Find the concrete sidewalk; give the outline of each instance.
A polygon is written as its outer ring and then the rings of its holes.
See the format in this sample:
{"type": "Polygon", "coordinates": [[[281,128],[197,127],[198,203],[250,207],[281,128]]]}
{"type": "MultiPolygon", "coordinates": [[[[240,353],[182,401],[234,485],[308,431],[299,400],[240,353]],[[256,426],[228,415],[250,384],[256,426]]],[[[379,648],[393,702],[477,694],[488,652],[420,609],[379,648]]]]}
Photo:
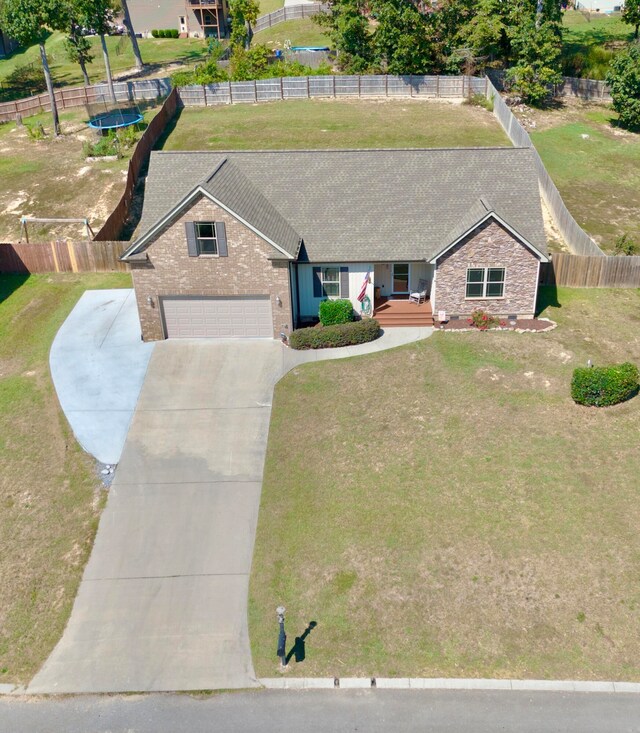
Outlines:
{"type": "Polygon", "coordinates": [[[84,449],[105,464],[115,464],[119,461],[154,344],[142,342],[135,298],[132,289],[86,290],[56,335],[50,351],[50,366],[52,378],[61,406],[77,440],[84,449]]]}

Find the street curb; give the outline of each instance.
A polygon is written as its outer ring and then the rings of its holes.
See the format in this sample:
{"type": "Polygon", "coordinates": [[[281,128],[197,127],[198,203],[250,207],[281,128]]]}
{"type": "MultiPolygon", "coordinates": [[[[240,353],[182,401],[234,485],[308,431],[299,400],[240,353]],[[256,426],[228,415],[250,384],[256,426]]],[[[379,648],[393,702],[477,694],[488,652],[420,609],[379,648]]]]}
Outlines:
{"type": "Polygon", "coordinates": [[[259,683],[267,689],[293,690],[316,689],[388,689],[435,690],[470,690],[586,692],[629,693],[640,694],[640,683],[605,681],[537,680],[482,679],[466,678],[296,678],[278,677],[257,679],[259,683]]]}

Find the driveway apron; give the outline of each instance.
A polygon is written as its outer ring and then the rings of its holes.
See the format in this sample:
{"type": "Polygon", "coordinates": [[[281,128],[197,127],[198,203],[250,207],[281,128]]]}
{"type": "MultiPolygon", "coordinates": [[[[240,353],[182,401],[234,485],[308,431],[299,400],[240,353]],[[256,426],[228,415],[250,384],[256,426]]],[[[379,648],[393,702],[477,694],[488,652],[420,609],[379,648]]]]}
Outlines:
{"type": "Polygon", "coordinates": [[[153,691],[256,687],[247,629],[248,587],[274,384],[283,373],[283,346],[272,341],[166,341],[156,345],[92,552],[64,636],[27,690],[36,693],[153,691]]]}

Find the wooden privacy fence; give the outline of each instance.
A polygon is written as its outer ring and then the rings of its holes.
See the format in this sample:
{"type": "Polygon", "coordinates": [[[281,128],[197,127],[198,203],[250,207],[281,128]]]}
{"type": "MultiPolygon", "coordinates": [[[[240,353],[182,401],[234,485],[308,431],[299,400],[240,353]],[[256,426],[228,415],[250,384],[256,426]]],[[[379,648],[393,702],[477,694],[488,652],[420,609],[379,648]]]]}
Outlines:
{"type": "MultiPolygon", "coordinates": [[[[117,102],[157,99],[167,96],[172,88],[168,78],[113,83],[117,102]]],[[[111,102],[109,90],[107,84],[99,84],[86,87],[76,87],[57,89],[54,93],[59,110],[81,107],[93,103],[111,102]]],[[[0,123],[32,115],[50,111],[50,101],[47,92],[30,97],[9,102],[0,103],[0,123]]]]}
{"type": "Polygon", "coordinates": [[[487,78],[488,88],[487,96],[493,101],[494,114],[515,146],[528,148],[532,149],[539,182],[543,197],[553,217],[555,223],[569,249],[575,254],[589,256],[603,257],[604,253],[592,239],[579,225],[566,207],[558,190],[548,173],[528,134],[499,94],[492,83],[487,78]]]}
{"type": "Polygon", "coordinates": [[[541,273],[541,284],[571,287],[584,287],[640,288],[640,256],[586,256],[563,253],[553,253],[550,263],[542,266],[541,273]]]}
{"type": "Polygon", "coordinates": [[[6,274],[13,273],[21,274],[59,272],[97,272],[128,271],[128,266],[118,259],[129,243],[117,241],[102,241],[98,242],[89,240],[75,241],[60,240],[47,243],[15,243],[0,244],[0,273],[6,274]]]}
{"type": "MultiPolygon", "coordinates": [[[[565,97],[573,97],[581,99],[585,101],[599,101],[610,102],[612,99],[608,85],[603,81],[585,78],[567,77],[562,77],[562,82],[549,86],[549,95],[554,98],[565,97]]],[[[488,70],[487,74],[494,85],[499,91],[504,91],[505,72],[498,70],[488,70]]]]}
{"type": "Polygon", "coordinates": [[[331,7],[327,4],[316,3],[310,4],[308,3],[299,5],[284,7],[270,13],[258,17],[253,30],[257,32],[289,20],[295,20],[315,15],[321,12],[328,12],[331,7]]]}
{"type": "Polygon", "coordinates": [[[160,111],[153,119],[137,144],[134,152],[129,162],[125,190],[119,202],[102,227],[95,236],[95,241],[109,241],[119,239],[122,235],[123,228],[129,217],[135,188],[140,176],[140,172],[151,150],[164,131],[177,110],[179,99],[177,90],[173,89],[165,101],[160,111]]]}
{"type": "Polygon", "coordinates": [[[213,84],[183,87],[179,88],[180,98],[184,106],[202,106],[238,103],[251,103],[306,98],[375,97],[395,97],[458,98],[477,93],[485,95],[490,93],[490,83],[488,79],[468,76],[443,76],[339,75],[320,75],[300,77],[288,77],[240,82],[221,82],[213,84]]]}

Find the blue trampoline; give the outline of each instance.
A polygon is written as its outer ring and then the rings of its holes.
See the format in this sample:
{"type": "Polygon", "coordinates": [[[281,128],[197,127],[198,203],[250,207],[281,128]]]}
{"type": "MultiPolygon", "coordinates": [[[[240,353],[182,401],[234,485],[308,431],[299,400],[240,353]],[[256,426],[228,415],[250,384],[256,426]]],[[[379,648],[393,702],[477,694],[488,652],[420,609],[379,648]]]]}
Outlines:
{"type": "Polygon", "coordinates": [[[295,47],[291,47],[290,51],[299,51],[326,52],[330,51],[330,48],[326,46],[321,47],[301,46],[297,46],[295,47]]]}
{"type": "Polygon", "coordinates": [[[114,109],[101,112],[91,116],[88,124],[88,126],[101,132],[106,132],[138,124],[143,121],[143,116],[138,109],[127,108],[123,109],[114,109]]]}

